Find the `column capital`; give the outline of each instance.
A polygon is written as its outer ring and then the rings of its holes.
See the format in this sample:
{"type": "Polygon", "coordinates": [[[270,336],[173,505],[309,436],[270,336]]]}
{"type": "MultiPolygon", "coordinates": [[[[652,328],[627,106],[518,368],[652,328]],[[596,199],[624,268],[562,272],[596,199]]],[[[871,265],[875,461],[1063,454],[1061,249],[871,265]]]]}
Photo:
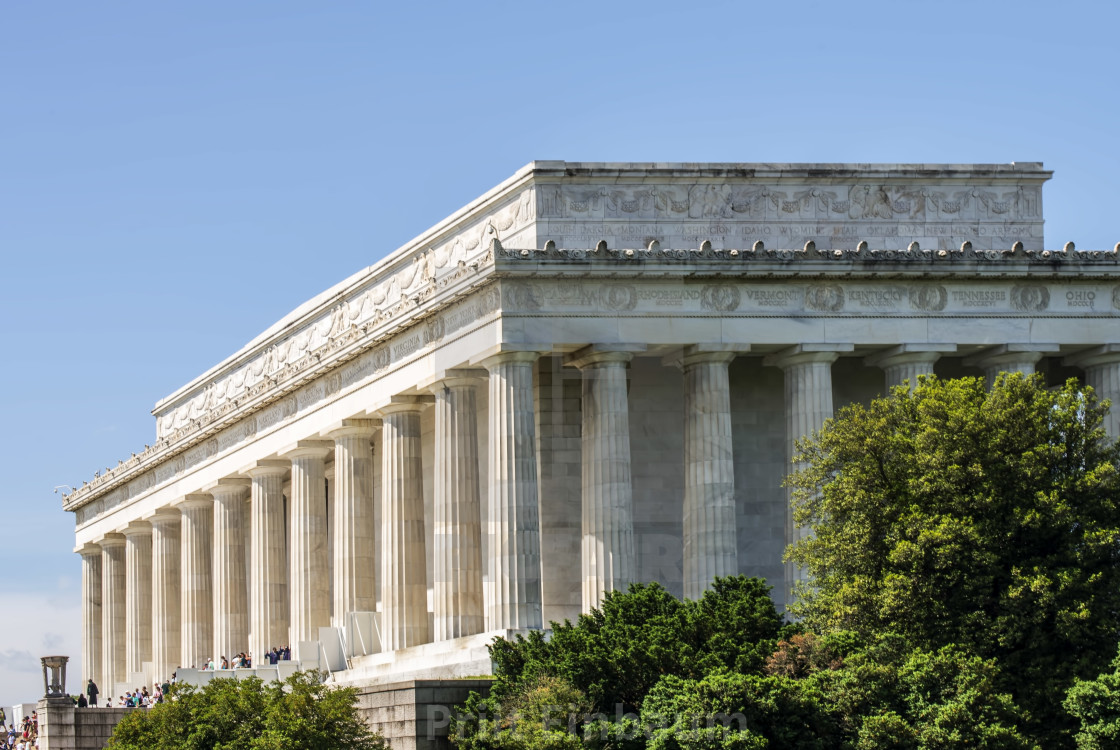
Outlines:
{"type": "Polygon", "coordinates": [[[1113,343],[1099,346],[1071,354],[1063,359],[1063,365],[1072,366],[1083,368],[1120,362],[1120,344],[1113,343]]]}
{"type": "Polygon", "coordinates": [[[96,540],[93,544],[99,545],[103,551],[112,547],[122,547],[125,543],[125,537],[122,533],[111,532],[105,534],[96,540]]]}
{"type": "Polygon", "coordinates": [[[747,343],[727,343],[725,344],[697,344],[687,345],[677,351],[662,358],[662,365],[683,369],[700,364],[728,364],[739,355],[750,351],[751,345],[747,343]]]}
{"type": "Polygon", "coordinates": [[[418,412],[434,402],[434,397],[429,394],[422,395],[397,395],[390,398],[389,402],[378,407],[375,411],[383,417],[393,414],[404,412],[418,412]]]}
{"type": "Polygon", "coordinates": [[[490,371],[482,367],[474,368],[451,368],[436,374],[433,378],[423,380],[416,386],[421,389],[427,390],[436,395],[448,388],[459,387],[476,387],[487,380],[490,371]]]}
{"type": "Polygon", "coordinates": [[[624,365],[630,362],[634,355],[647,350],[647,346],[643,344],[591,344],[564,356],[564,364],[581,370],[613,365],[624,365]]]}
{"type": "Polygon", "coordinates": [[[173,502],[173,506],[181,510],[186,510],[198,508],[207,508],[211,506],[213,502],[213,497],[208,493],[191,493],[173,502]]]}
{"type": "Polygon", "coordinates": [[[868,366],[885,368],[890,366],[917,363],[932,363],[937,361],[943,354],[956,352],[957,345],[952,343],[929,343],[927,344],[903,344],[873,353],[864,358],[864,362],[868,366]]]}
{"type": "Polygon", "coordinates": [[[351,419],[345,419],[331,425],[320,431],[320,435],[325,438],[336,439],[350,437],[372,437],[381,426],[381,420],[374,418],[355,418],[351,419]]]}
{"type": "Polygon", "coordinates": [[[491,370],[494,366],[508,362],[533,362],[541,356],[549,351],[549,347],[538,344],[527,344],[501,343],[486,349],[472,357],[469,361],[470,366],[479,366],[491,370]]]}
{"type": "Polygon", "coordinates": [[[470,364],[476,364],[491,372],[499,366],[510,363],[522,363],[531,364],[536,362],[544,352],[537,350],[504,350],[492,355],[472,360],[470,364]]]}
{"type": "Polygon", "coordinates": [[[119,532],[127,538],[135,536],[150,536],[152,531],[152,526],[147,520],[135,520],[119,532]]]}
{"type": "Polygon", "coordinates": [[[325,458],[327,454],[333,450],[333,442],[322,440],[299,440],[295,444],[287,446],[276,453],[282,458],[287,459],[310,458],[325,458]]]}
{"type": "Polygon", "coordinates": [[[181,514],[174,508],[160,508],[150,515],[146,516],[145,520],[149,522],[154,528],[159,527],[164,527],[173,524],[178,525],[181,521],[181,514]]]}
{"type": "Polygon", "coordinates": [[[800,344],[778,351],[766,356],[763,361],[763,365],[777,367],[782,369],[803,364],[820,363],[832,364],[837,359],[841,353],[848,353],[854,351],[854,345],[850,343],[812,343],[810,344],[800,344]]]}
{"type": "Polygon", "coordinates": [[[273,459],[258,460],[242,469],[238,472],[253,478],[286,474],[290,469],[290,461],[273,459]]]}
{"type": "Polygon", "coordinates": [[[87,557],[100,556],[102,552],[102,548],[97,544],[88,542],[80,547],[75,548],[74,552],[83,557],[87,557]]]}
{"type": "Polygon", "coordinates": [[[964,359],[964,365],[969,366],[975,366],[984,369],[1005,364],[1028,362],[1032,364],[1037,363],[1045,353],[1059,352],[1060,348],[1058,344],[1028,343],[1009,343],[987,348],[964,359]]]}
{"type": "Polygon", "coordinates": [[[250,478],[234,477],[225,477],[203,486],[203,490],[213,496],[238,495],[245,494],[250,490],[252,482],[250,478]]]}

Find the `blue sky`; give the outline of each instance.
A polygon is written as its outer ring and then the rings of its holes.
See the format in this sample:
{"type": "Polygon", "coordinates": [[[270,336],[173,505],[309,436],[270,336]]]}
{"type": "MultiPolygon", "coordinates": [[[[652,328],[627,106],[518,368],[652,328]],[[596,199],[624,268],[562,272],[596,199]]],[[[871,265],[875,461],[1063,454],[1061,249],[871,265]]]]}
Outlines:
{"type": "Polygon", "coordinates": [[[400,3],[346,2],[36,3],[0,2],[0,334],[0,453],[7,476],[1,484],[0,596],[8,605],[0,631],[0,705],[39,697],[38,656],[59,651],[79,659],[79,558],[72,553],[73,521],[51,488],[78,484],[154,440],[153,404],[237,349],[301,302],[377,260],[535,158],[581,161],[1042,162],[1056,174],[1044,193],[1048,247],[1111,248],[1120,238],[1115,31],[1120,14],[1113,3],[950,2],[790,3],[708,2],[400,3]]]}

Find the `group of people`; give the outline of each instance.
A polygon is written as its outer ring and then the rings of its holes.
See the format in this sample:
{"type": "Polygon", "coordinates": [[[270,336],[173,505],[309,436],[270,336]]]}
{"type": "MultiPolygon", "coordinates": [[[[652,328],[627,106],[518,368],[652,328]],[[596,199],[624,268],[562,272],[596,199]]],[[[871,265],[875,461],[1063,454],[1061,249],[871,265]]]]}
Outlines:
{"type": "MultiPolygon", "coordinates": [[[[37,712],[33,711],[31,715],[23,718],[22,724],[18,726],[14,723],[4,732],[0,732],[0,750],[31,750],[39,746],[39,733],[37,712]]],[[[0,720],[0,729],[4,728],[4,723],[0,720]]]]}
{"type": "MultiPolygon", "coordinates": [[[[153,693],[149,693],[147,686],[132,691],[128,691],[114,703],[111,697],[105,701],[105,707],[147,707],[162,702],[167,695],[175,677],[173,673],[172,679],[156,686],[153,693]]],[[[202,670],[223,670],[245,668],[251,668],[253,664],[251,654],[241,651],[231,660],[222,655],[217,663],[211,658],[203,665],[202,670]]],[[[88,679],[85,693],[77,696],[76,700],[78,708],[97,707],[100,691],[94,680],[88,679]]],[[[282,661],[291,660],[291,651],[289,646],[271,648],[265,655],[268,664],[275,665],[282,661]]],[[[0,750],[8,750],[1,745],[0,750]]]]}
{"type": "MultiPolygon", "coordinates": [[[[131,691],[126,691],[115,703],[111,697],[105,701],[105,707],[148,707],[162,702],[171,689],[171,681],[166,681],[154,687],[154,692],[149,693],[147,686],[131,691]]],[[[94,680],[88,679],[85,693],[77,695],[77,708],[97,707],[100,691],[94,680]]]]}
{"type": "Polygon", "coordinates": [[[238,654],[233,658],[232,662],[223,655],[217,663],[211,657],[202,668],[204,670],[214,670],[218,669],[223,670],[232,669],[247,668],[252,666],[251,657],[243,652],[238,654]]]}
{"type": "MultiPolygon", "coordinates": [[[[217,662],[211,657],[201,669],[207,671],[246,668],[251,668],[254,664],[250,653],[242,652],[234,657],[232,661],[223,655],[217,662]]],[[[291,650],[289,646],[274,647],[265,654],[265,658],[270,665],[275,665],[280,661],[287,661],[291,659],[291,650]]]]}

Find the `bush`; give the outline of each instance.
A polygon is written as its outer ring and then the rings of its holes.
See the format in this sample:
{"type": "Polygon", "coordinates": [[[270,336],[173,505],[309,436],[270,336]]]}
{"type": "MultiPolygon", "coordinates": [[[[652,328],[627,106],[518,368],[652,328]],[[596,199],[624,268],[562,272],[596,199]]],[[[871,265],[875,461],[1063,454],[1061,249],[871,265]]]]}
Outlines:
{"type": "Polygon", "coordinates": [[[215,679],[200,689],[182,684],[174,686],[169,699],[148,709],[130,712],[116,727],[107,748],[120,750],[388,750],[388,744],[362,721],[356,711],[356,691],[352,688],[332,688],[322,684],[318,672],[294,674],[282,683],[275,681],[266,685],[260,679],[215,679]]]}

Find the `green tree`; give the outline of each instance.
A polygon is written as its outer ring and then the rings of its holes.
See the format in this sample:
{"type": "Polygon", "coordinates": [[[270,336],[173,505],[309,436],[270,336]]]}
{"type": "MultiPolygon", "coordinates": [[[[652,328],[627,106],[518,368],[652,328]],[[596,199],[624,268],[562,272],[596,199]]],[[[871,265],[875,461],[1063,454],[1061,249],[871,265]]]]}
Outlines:
{"type": "Polygon", "coordinates": [[[852,630],[870,642],[881,633],[896,632],[913,646],[933,651],[950,644],[999,664],[999,682],[1030,714],[1034,733],[1049,747],[1069,747],[1072,722],[1054,696],[1063,696],[1075,677],[1095,676],[1101,654],[1115,647],[1120,623],[1120,446],[1105,437],[1101,421],[1108,408],[1074,381],[1049,391],[1040,376],[1001,375],[989,392],[980,379],[941,380],[925,377],[912,393],[897,387],[889,397],[842,409],[818,435],[799,443],[798,462],[806,467],[792,475],[795,523],[811,526],[814,532],[789,549],[788,558],[808,570],[812,585],[802,587],[793,610],[813,631],[852,630]]]}
{"type": "Polygon", "coordinates": [[[177,685],[169,699],[147,710],[130,712],[117,726],[107,747],[116,750],[387,750],[387,743],[363,722],[356,712],[356,691],[352,688],[333,688],[322,684],[317,673],[296,673],[283,682],[264,683],[258,679],[215,679],[200,689],[187,685],[177,685]]]}
{"type": "Polygon", "coordinates": [[[646,696],[666,674],[697,680],[717,669],[760,674],[781,636],[790,632],[775,608],[767,585],[761,580],[739,576],[720,579],[697,601],[679,601],[659,584],[632,584],[627,592],[608,593],[601,606],[578,618],[577,622],[554,623],[550,637],[538,632],[491,644],[495,678],[489,698],[473,695],[463,708],[464,718],[456,720],[453,733],[460,748],[560,747],[562,731],[537,732],[524,724],[526,716],[540,727],[546,705],[550,716],[578,716],[578,733],[587,747],[645,747],[645,739],[635,725],[646,696]]]}
{"type": "Polygon", "coordinates": [[[560,677],[585,694],[597,713],[639,712],[644,697],[665,673],[698,678],[719,667],[745,672],[760,672],[785,626],[769,595],[769,587],[759,579],[738,576],[720,579],[697,601],[680,601],[658,584],[632,584],[627,592],[608,592],[601,606],[579,617],[576,623],[554,623],[549,639],[538,631],[512,641],[498,641],[491,647],[496,679],[492,695],[500,701],[543,675],[560,677]]]}
{"type": "Polygon", "coordinates": [[[1027,750],[1033,744],[1019,731],[1025,717],[1010,695],[998,688],[998,668],[993,659],[985,661],[952,645],[934,651],[911,647],[902,636],[883,634],[871,645],[848,653],[841,668],[816,670],[804,680],[805,692],[821,696],[818,701],[832,715],[838,728],[834,747],[930,750],[949,748],[999,750],[1027,750]]]}
{"type": "Polygon", "coordinates": [[[1106,671],[1093,680],[1078,680],[1070,689],[1064,702],[1065,709],[1080,722],[1080,729],[1075,738],[1079,750],[1114,750],[1120,747],[1120,651],[1111,663],[1111,671],[1106,671]]]}

